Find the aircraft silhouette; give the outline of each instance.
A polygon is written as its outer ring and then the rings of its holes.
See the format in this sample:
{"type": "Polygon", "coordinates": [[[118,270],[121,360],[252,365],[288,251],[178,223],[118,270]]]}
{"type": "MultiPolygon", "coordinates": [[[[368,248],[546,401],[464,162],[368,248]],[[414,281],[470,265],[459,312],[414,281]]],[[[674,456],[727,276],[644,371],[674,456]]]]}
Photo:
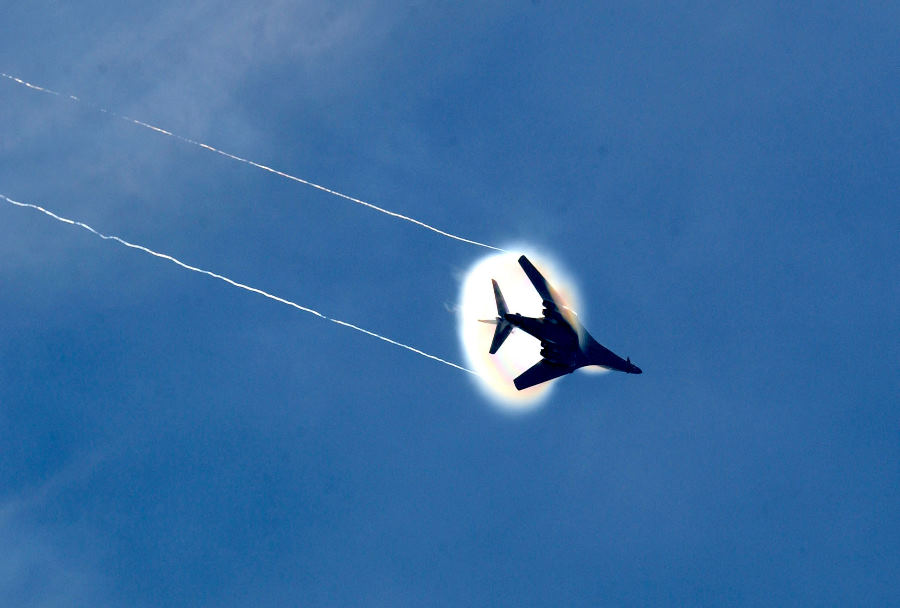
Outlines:
{"type": "Polygon", "coordinates": [[[543,276],[523,254],[518,261],[543,301],[543,316],[539,318],[526,317],[516,313],[510,313],[496,280],[492,280],[498,313],[496,319],[479,321],[496,325],[489,352],[494,355],[514,328],[519,328],[537,339],[541,342],[541,360],[516,378],[513,383],[519,391],[572,372],[581,367],[592,365],[633,374],[641,374],[642,370],[630,362],[630,358],[623,359],[597,342],[575,319],[568,320],[560,312],[555,292],[543,276]]]}

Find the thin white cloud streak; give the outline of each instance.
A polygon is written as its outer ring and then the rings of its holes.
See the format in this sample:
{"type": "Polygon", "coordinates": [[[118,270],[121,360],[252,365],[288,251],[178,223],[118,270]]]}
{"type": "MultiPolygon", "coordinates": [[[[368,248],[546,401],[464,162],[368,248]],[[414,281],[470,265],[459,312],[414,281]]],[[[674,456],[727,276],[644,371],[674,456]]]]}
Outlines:
{"type": "Polygon", "coordinates": [[[235,287],[257,294],[339,325],[349,328],[454,368],[475,375],[479,373],[416,348],[344,321],[329,317],[317,311],[251,286],[238,282],[227,277],[183,262],[174,257],[125,240],[117,236],[103,234],[85,223],[62,217],[38,205],[16,201],[0,193],[0,198],[15,206],[33,209],[42,213],[60,222],[79,227],[88,231],[102,239],[114,241],[129,248],[135,249],[151,255],[171,262],[187,270],[209,276],[225,282],[235,287]]]}
{"type": "Polygon", "coordinates": [[[406,221],[451,239],[497,251],[504,252],[501,248],[453,234],[411,217],[386,209],[365,201],[318,184],[242,157],[227,152],[206,144],[177,134],[146,122],[113,112],[104,108],[84,101],[76,96],[64,94],[23,80],[14,76],[0,72],[0,76],[33,90],[68,99],[80,103],[84,103],[102,112],[131,123],[181,141],[207,150],[231,159],[271,173],[288,180],[296,182],[371,209],[394,218],[406,221]]]}
{"type": "Polygon", "coordinates": [[[73,461],[51,476],[38,486],[0,502],[0,522],[7,521],[19,514],[37,508],[41,507],[67,489],[89,478],[106,458],[108,451],[95,450],[73,461]]]}
{"type": "Polygon", "coordinates": [[[97,556],[86,550],[84,544],[73,545],[65,540],[73,535],[82,537],[86,532],[77,525],[56,521],[51,527],[36,525],[31,521],[32,514],[41,512],[64,492],[76,488],[91,477],[108,455],[108,451],[95,450],[76,459],[38,485],[0,499],[0,546],[5,547],[0,559],[0,593],[4,607],[35,606],[109,605],[106,588],[98,570],[92,565],[98,561],[97,556]]]}

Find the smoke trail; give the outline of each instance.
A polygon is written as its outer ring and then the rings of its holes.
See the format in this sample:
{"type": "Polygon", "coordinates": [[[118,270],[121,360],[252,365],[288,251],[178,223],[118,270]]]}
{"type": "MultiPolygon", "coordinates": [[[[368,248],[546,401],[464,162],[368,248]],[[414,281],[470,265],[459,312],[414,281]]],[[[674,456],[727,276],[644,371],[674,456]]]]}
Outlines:
{"type": "Polygon", "coordinates": [[[503,249],[477,241],[468,239],[442,230],[414,218],[391,211],[373,204],[301,178],[239,156],[229,153],[206,144],[174,133],[148,123],[116,113],[96,105],[86,102],[72,95],[64,95],[56,91],[30,83],[16,77],[0,72],[1,76],[31,89],[60,97],[65,97],[76,102],[83,103],[95,108],[101,112],[106,113],[131,123],[195,146],[208,150],[228,158],[271,173],[283,178],[305,185],[374,210],[389,216],[409,222],[446,237],[463,242],[502,252],[503,249]]]}
{"type": "Polygon", "coordinates": [[[218,279],[238,288],[252,292],[331,322],[357,331],[413,352],[417,354],[474,375],[479,375],[474,371],[423,351],[344,321],[329,317],[315,310],[242,283],[233,280],[217,273],[187,264],[169,255],[157,252],[146,247],[129,242],[115,235],[107,235],[99,232],[87,224],[77,221],[62,217],[38,205],[16,201],[0,193],[0,198],[15,206],[34,209],[60,222],[80,227],[105,240],[111,240],[130,248],[142,251],[153,256],[167,260],[187,270],[203,274],[218,279]]]}

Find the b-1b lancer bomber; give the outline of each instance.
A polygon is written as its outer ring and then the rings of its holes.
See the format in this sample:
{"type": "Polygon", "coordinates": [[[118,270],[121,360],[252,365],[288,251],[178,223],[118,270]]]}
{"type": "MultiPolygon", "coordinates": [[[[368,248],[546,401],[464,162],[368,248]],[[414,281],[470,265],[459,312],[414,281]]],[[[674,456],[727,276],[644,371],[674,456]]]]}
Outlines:
{"type": "Polygon", "coordinates": [[[540,341],[542,359],[515,379],[514,384],[519,391],[567,374],[579,368],[592,365],[632,374],[641,374],[642,370],[630,362],[630,358],[623,359],[597,342],[574,318],[570,320],[563,316],[551,286],[530,261],[523,254],[518,261],[543,301],[543,316],[539,318],[526,317],[516,313],[510,313],[496,280],[492,280],[498,313],[495,320],[481,320],[496,326],[489,352],[494,355],[514,328],[519,328],[540,341]]]}

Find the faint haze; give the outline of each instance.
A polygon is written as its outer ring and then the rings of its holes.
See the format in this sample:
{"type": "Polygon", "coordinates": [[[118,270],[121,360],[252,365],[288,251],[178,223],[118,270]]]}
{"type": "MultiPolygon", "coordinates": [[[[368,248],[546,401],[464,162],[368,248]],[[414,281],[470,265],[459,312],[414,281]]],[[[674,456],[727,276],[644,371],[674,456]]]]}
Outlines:
{"type": "Polygon", "coordinates": [[[65,5],[41,0],[7,3],[0,26],[0,71],[84,99],[81,105],[0,79],[0,194],[32,203],[462,364],[457,321],[444,306],[458,304],[460,278],[486,251],[100,113],[92,103],[484,243],[525,243],[557,260],[579,287],[579,318],[599,342],[639,363],[642,376],[573,374],[556,383],[543,406],[521,416],[500,416],[464,372],[114,244],[0,200],[0,545],[0,594],[9,606],[557,605],[896,604],[900,593],[900,449],[897,375],[900,291],[897,43],[898,6],[882,3],[847,6],[816,3],[564,5],[547,2],[301,2],[65,5]]]}

